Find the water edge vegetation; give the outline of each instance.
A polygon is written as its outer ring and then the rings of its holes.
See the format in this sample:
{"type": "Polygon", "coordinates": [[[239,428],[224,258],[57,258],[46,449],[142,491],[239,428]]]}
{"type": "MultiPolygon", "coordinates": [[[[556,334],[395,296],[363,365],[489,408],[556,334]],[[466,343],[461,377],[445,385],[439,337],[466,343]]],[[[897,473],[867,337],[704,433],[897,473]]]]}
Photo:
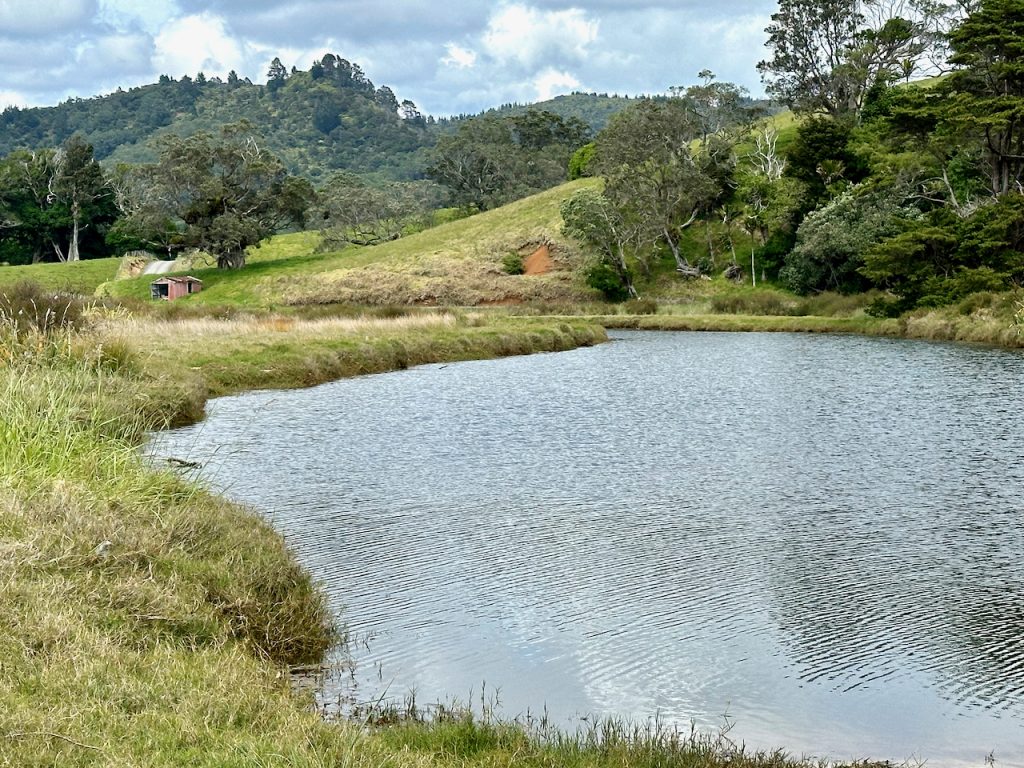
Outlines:
{"type": "Polygon", "coordinates": [[[608,721],[576,735],[449,710],[429,720],[411,713],[385,728],[366,728],[367,722],[326,723],[313,709],[309,698],[290,687],[289,666],[315,664],[339,634],[317,588],[292,558],[279,536],[255,514],[227,503],[174,473],[148,465],[136,449],[148,426],[198,416],[203,396],[259,386],[299,386],[332,377],[426,362],[570,347],[603,340],[603,330],[584,321],[477,317],[445,312],[414,317],[300,321],[290,317],[161,322],[118,318],[118,311],[95,306],[41,307],[33,314],[7,314],[1,327],[0,488],[5,513],[0,520],[0,576],[3,580],[0,644],[0,765],[395,765],[399,766],[584,765],[788,766],[807,763],[781,753],[747,754],[724,733],[708,734],[608,721]],[[190,357],[212,333],[222,342],[219,361],[190,357]]]}

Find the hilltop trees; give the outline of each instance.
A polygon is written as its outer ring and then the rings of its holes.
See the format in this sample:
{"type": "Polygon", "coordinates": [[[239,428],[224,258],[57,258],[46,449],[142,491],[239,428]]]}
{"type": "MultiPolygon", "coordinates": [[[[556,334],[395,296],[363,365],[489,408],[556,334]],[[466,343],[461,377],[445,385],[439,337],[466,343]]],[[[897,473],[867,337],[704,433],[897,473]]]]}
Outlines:
{"type": "Polygon", "coordinates": [[[923,2],[890,0],[781,0],[766,32],[772,57],[759,63],[758,67],[771,95],[796,111],[807,113],[823,112],[835,118],[858,117],[871,86],[911,77],[931,43],[922,20],[935,12],[923,2]]]}

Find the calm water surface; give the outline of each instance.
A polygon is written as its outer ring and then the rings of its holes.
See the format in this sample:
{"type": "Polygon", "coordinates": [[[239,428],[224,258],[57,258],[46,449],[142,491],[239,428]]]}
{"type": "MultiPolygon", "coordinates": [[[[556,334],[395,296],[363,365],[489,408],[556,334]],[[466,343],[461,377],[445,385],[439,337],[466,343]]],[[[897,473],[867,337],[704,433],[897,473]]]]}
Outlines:
{"type": "Polygon", "coordinates": [[[502,712],[509,717],[546,708],[554,720],[570,727],[587,713],[718,727],[728,715],[734,738],[753,746],[838,757],[928,758],[930,765],[981,764],[992,751],[999,766],[1024,764],[1024,393],[1024,356],[991,349],[854,337],[751,334],[616,333],[614,343],[566,353],[438,366],[343,381],[308,390],[250,394],[213,401],[206,423],[155,437],[152,452],[203,461],[203,477],[235,499],[255,505],[282,531],[360,642],[354,650],[361,697],[416,693],[419,701],[467,699],[499,688],[502,712]]]}

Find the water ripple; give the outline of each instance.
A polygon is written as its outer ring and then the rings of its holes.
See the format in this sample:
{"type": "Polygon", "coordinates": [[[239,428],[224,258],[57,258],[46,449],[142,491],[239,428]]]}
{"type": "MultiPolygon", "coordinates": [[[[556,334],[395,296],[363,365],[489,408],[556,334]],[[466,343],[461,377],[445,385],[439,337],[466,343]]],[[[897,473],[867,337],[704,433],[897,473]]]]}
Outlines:
{"type": "Polygon", "coordinates": [[[928,756],[932,765],[980,760],[993,749],[1005,765],[1024,758],[1024,433],[1019,422],[1024,356],[979,348],[873,339],[776,335],[622,334],[615,344],[570,353],[436,367],[353,380],[295,393],[260,393],[215,401],[204,425],[156,436],[151,451],[206,461],[210,483],[264,510],[327,590],[355,636],[371,638],[355,650],[360,685],[369,693],[388,683],[393,694],[415,688],[421,701],[498,687],[509,715],[546,705],[557,720],[593,713],[715,726],[727,711],[748,744],[860,757],[928,756]]]}

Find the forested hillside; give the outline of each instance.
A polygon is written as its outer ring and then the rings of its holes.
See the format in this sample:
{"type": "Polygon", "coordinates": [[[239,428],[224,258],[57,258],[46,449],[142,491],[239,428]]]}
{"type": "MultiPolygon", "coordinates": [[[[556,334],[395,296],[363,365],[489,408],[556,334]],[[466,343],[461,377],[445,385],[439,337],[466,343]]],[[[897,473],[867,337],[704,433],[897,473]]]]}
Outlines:
{"type": "MultiPolygon", "coordinates": [[[[289,171],[315,182],[340,169],[396,180],[410,179],[422,174],[430,147],[473,115],[439,119],[423,115],[412,101],[402,100],[387,86],[376,87],[357,64],[328,53],[307,71],[288,71],[277,62],[272,68],[267,85],[259,85],[231,74],[226,81],[199,75],[176,80],[163,75],[157,83],[87,99],[72,99],[53,107],[21,109],[13,106],[0,113],[0,157],[19,149],[58,148],[76,134],[92,145],[96,159],[106,166],[152,162],[156,157],[152,140],[167,133],[186,137],[202,131],[216,133],[222,126],[245,120],[252,124],[289,171]]],[[[500,117],[521,116],[531,109],[551,112],[565,119],[576,118],[595,131],[602,129],[610,116],[634,102],[628,97],[575,93],[533,105],[508,105],[484,113],[500,117]]]]}
{"type": "Polygon", "coordinates": [[[256,85],[231,75],[225,81],[200,75],[174,80],[165,76],[157,83],[90,99],[74,99],[52,108],[21,109],[9,108],[0,115],[0,155],[19,149],[55,148],[77,133],[93,146],[96,158],[105,164],[150,162],[156,158],[150,141],[164,133],[187,136],[203,131],[215,133],[224,125],[246,120],[258,130],[269,148],[291,172],[314,180],[341,168],[362,173],[378,173],[391,179],[412,178],[424,164],[420,154],[434,143],[434,134],[412,101],[400,102],[388,86],[376,87],[357,65],[328,53],[308,71],[288,71],[275,60],[267,85],[256,85]]]}

